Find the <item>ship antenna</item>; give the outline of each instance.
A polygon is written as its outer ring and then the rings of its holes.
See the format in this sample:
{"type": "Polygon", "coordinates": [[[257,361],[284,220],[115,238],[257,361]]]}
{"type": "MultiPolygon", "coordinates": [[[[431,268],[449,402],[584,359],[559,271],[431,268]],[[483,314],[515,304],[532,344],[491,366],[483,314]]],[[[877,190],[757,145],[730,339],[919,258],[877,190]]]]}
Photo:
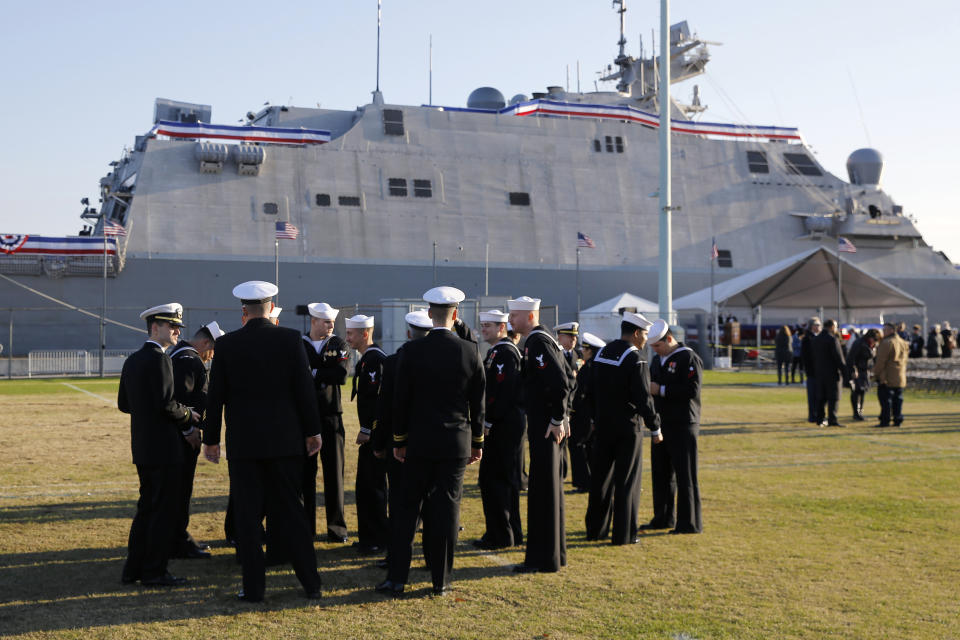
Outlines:
{"type": "Polygon", "coordinates": [[[620,39],[618,43],[619,45],[619,58],[625,58],[625,47],[626,43],[625,32],[625,17],[624,15],[627,9],[625,5],[625,0],[613,0],[613,6],[616,7],[619,5],[619,9],[617,9],[620,19],[620,39]]]}
{"type": "Polygon", "coordinates": [[[432,97],[432,34],[430,34],[429,39],[429,98],[428,102],[431,106],[433,104],[432,97]]]}
{"type": "Polygon", "coordinates": [[[378,0],[377,23],[377,41],[376,64],[376,87],[373,93],[373,100],[374,104],[383,104],[383,98],[381,93],[379,84],[380,74],[380,49],[382,18],[382,0],[378,0]]]}

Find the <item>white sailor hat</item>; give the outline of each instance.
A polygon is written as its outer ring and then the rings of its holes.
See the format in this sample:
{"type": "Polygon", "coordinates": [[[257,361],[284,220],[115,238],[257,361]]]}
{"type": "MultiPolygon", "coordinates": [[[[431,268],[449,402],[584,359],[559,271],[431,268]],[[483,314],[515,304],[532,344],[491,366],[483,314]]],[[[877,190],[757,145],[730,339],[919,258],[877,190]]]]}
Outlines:
{"type": "Polygon", "coordinates": [[[579,335],[579,322],[568,322],[566,323],[560,324],[554,327],[554,330],[559,334],[563,334],[576,336],[579,335]]]}
{"type": "Polygon", "coordinates": [[[152,317],[157,320],[166,321],[176,326],[183,326],[182,315],[182,305],[175,302],[156,306],[143,311],[140,315],[140,319],[148,319],[152,317]]]}
{"type": "Polygon", "coordinates": [[[433,329],[433,323],[426,310],[417,310],[407,313],[405,316],[405,321],[410,325],[422,329],[433,329]]]}
{"type": "Polygon", "coordinates": [[[374,317],[359,314],[345,320],[346,329],[353,329],[374,328],[374,317]]]}
{"type": "Polygon", "coordinates": [[[507,322],[507,327],[506,327],[508,331],[514,331],[512,324],[509,322],[507,322]]]}
{"type": "Polygon", "coordinates": [[[272,283],[261,281],[248,281],[235,286],[232,292],[234,297],[240,299],[243,304],[251,304],[262,303],[268,301],[278,293],[278,287],[272,283]]]}
{"type": "Polygon", "coordinates": [[[272,319],[277,319],[282,311],[283,309],[284,308],[275,305],[269,314],[269,318],[272,319]]]}
{"type": "Polygon", "coordinates": [[[583,345],[592,348],[599,349],[607,345],[604,341],[593,334],[585,331],[582,335],[582,341],[583,345]]]}
{"type": "Polygon", "coordinates": [[[325,302],[307,304],[309,315],[318,319],[335,320],[340,310],[334,308],[326,302],[325,302]]]}
{"type": "Polygon", "coordinates": [[[226,333],[221,329],[216,321],[213,321],[201,327],[208,331],[212,339],[216,340],[220,337],[226,333]]]}
{"type": "Polygon", "coordinates": [[[488,310],[479,314],[479,321],[484,322],[503,323],[507,322],[508,316],[509,315],[500,310],[488,310]]]}
{"type": "Polygon", "coordinates": [[[646,319],[642,314],[628,311],[624,311],[622,315],[622,320],[648,331],[653,323],[646,319]]]}
{"type": "Polygon", "coordinates": [[[465,298],[465,294],[460,290],[456,288],[448,286],[439,286],[428,290],[423,296],[423,300],[433,305],[446,306],[452,306],[462,302],[465,298]]]}
{"type": "Polygon", "coordinates": [[[651,344],[662,340],[669,330],[669,325],[664,319],[658,319],[651,326],[648,333],[648,340],[651,344]]]}
{"type": "Polygon", "coordinates": [[[527,296],[521,296],[520,298],[508,300],[508,310],[513,311],[517,310],[524,311],[530,311],[539,310],[540,306],[541,300],[536,298],[532,298],[527,296]]]}

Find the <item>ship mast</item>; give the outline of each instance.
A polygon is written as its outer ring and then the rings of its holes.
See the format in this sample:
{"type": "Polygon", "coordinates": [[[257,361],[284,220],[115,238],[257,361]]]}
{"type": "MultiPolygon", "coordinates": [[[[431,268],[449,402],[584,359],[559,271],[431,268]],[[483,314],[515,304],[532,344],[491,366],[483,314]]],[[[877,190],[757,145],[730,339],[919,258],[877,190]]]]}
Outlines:
{"type": "Polygon", "coordinates": [[[660,317],[670,324],[675,324],[676,320],[672,306],[672,260],[671,215],[673,211],[671,193],[671,155],[670,88],[671,66],[670,55],[669,0],[661,0],[660,27],[660,60],[659,123],[660,160],[659,177],[659,270],[658,297],[660,317]]]}

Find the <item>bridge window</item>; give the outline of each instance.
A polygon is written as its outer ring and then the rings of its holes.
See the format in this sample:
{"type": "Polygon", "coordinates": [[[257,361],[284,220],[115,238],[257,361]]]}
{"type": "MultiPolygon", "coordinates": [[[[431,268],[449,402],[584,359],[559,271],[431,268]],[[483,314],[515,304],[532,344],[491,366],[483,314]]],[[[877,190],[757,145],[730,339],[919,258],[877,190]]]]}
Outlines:
{"type": "Polygon", "coordinates": [[[529,193],[525,192],[509,192],[509,201],[511,205],[520,206],[530,206],[530,197],[529,193]]]}
{"type": "Polygon", "coordinates": [[[384,133],[387,135],[400,136],[404,135],[403,111],[396,109],[384,109],[383,113],[384,133]]]}
{"type": "Polygon", "coordinates": [[[822,172],[808,155],[800,153],[784,153],[783,156],[787,166],[788,171],[793,174],[811,176],[823,176],[822,172]]]}
{"type": "Polygon", "coordinates": [[[761,151],[746,151],[747,157],[749,172],[756,174],[769,174],[769,166],[766,153],[761,151]]]}
{"type": "Polygon", "coordinates": [[[317,206],[324,207],[329,207],[331,204],[331,198],[329,194],[323,193],[317,193],[315,197],[315,201],[317,206]]]}
{"type": "Polygon", "coordinates": [[[615,147],[617,153],[624,153],[624,147],[623,138],[618,135],[615,139],[615,147]]]}
{"type": "Polygon", "coordinates": [[[414,196],[420,198],[432,198],[432,184],[430,179],[414,179],[414,196]]]}
{"type": "Polygon", "coordinates": [[[388,180],[389,196],[405,197],[408,195],[407,182],[405,178],[389,178],[388,180]]]}
{"type": "Polygon", "coordinates": [[[361,201],[360,197],[356,196],[338,196],[338,202],[340,206],[361,207],[361,201]]]}
{"type": "Polygon", "coordinates": [[[595,152],[602,152],[602,147],[601,143],[599,139],[594,139],[593,142],[593,148],[595,152]]]}
{"type": "Polygon", "coordinates": [[[718,250],[718,255],[717,259],[718,263],[718,267],[725,268],[733,268],[732,254],[730,250],[718,250]]]}
{"type": "Polygon", "coordinates": [[[263,210],[264,214],[274,215],[278,214],[278,207],[277,203],[267,202],[263,204],[263,210]]]}

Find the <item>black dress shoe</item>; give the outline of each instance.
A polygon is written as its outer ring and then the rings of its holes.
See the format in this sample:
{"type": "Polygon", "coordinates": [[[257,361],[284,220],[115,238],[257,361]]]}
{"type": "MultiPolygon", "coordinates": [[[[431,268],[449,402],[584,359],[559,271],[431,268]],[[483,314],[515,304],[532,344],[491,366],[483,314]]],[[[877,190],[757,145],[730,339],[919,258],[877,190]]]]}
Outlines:
{"type": "Polygon", "coordinates": [[[404,592],[405,587],[404,583],[397,583],[390,580],[385,580],[377,585],[376,585],[375,589],[377,592],[395,596],[400,595],[404,592]]]}
{"type": "Polygon", "coordinates": [[[121,584],[127,585],[135,583],[140,580],[140,575],[125,575],[125,574],[121,576],[121,584]]]}
{"type": "Polygon", "coordinates": [[[342,536],[328,532],[326,538],[327,542],[332,543],[346,543],[348,540],[348,536],[344,535],[342,536]]]}
{"type": "Polygon", "coordinates": [[[210,552],[197,546],[198,547],[193,547],[187,550],[181,555],[176,557],[188,559],[209,559],[212,557],[210,552]]]}
{"type": "Polygon", "coordinates": [[[863,421],[866,419],[861,415],[854,415],[852,419],[855,421],[863,421]]]}
{"type": "Polygon", "coordinates": [[[505,548],[508,546],[506,545],[498,545],[487,541],[482,538],[473,541],[472,544],[473,547],[483,550],[493,550],[505,548]]]}
{"type": "Polygon", "coordinates": [[[384,559],[380,559],[375,562],[375,566],[378,568],[385,569],[389,568],[389,562],[387,558],[382,558],[384,559]]]}
{"type": "Polygon", "coordinates": [[[155,577],[142,579],[140,583],[144,586],[153,587],[164,587],[181,586],[187,583],[187,579],[186,578],[174,576],[168,572],[163,575],[155,577]]]}
{"type": "Polygon", "coordinates": [[[888,427],[891,425],[888,423],[879,423],[875,425],[872,425],[876,428],[881,428],[888,427]]]}
{"type": "Polygon", "coordinates": [[[534,567],[524,564],[518,564],[513,566],[512,570],[514,573],[521,574],[537,573],[540,570],[536,567],[534,567]]]}
{"type": "Polygon", "coordinates": [[[846,426],[837,422],[831,422],[826,425],[830,427],[844,428],[846,426]]]}
{"type": "Polygon", "coordinates": [[[306,598],[310,600],[320,600],[322,597],[322,591],[320,587],[318,587],[311,591],[306,592],[306,598]]]}
{"type": "Polygon", "coordinates": [[[651,520],[650,522],[643,524],[639,525],[639,530],[649,530],[668,529],[673,527],[676,525],[661,522],[656,520],[651,520]]]}
{"type": "Polygon", "coordinates": [[[448,594],[450,590],[449,586],[443,585],[445,586],[437,587],[436,586],[432,588],[432,596],[443,596],[448,594]]]}
{"type": "Polygon", "coordinates": [[[263,597],[257,598],[250,596],[246,595],[244,591],[242,590],[237,593],[236,598],[239,601],[251,603],[257,603],[263,601],[263,597]]]}
{"type": "Polygon", "coordinates": [[[384,551],[383,547],[376,545],[368,546],[355,543],[354,547],[359,554],[364,555],[374,555],[382,553],[384,551]]]}
{"type": "Polygon", "coordinates": [[[698,534],[699,532],[694,530],[686,529],[681,529],[675,528],[670,530],[668,534],[675,535],[698,534]]]}
{"type": "Polygon", "coordinates": [[[210,546],[209,544],[205,543],[195,543],[195,546],[199,549],[203,551],[209,551],[211,547],[210,546]]]}

